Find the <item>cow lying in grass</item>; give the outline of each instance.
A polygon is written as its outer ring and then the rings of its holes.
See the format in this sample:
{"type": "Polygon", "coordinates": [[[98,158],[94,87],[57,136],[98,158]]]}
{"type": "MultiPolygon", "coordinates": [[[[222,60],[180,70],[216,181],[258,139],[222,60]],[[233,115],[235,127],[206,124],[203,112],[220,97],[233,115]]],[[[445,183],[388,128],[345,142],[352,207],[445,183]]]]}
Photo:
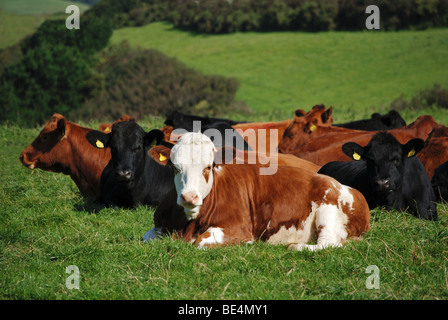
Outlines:
{"type": "MultiPolygon", "coordinates": [[[[217,153],[212,141],[201,133],[187,133],[182,136],[172,150],[163,146],[155,146],[149,151],[154,160],[165,166],[171,167],[174,172],[174,180],[177,202],[184,210],[183,223],[178,226],[178,234],[186,241],[194,243],[198,248],[236,243],[250,243],[259,239],[274,244],[285,244],[297,250],[307,249],[316,250],[331,246],[341,246],[346,239],[359,236],[368,230],[370,214],[367,203],[361,193],[356,190],[342,185],[333,179],[307,170],[286,166],[280,166],[274,175],[260,175],[261,164],[222,164],[225,152],[217,153]],[[308,243],[316,238],[316,244],[308,243]]],[[[146,234],[146,239],[158,233],[156,229],[146,234]]],[[[235,156],[232,148],[230,159],[235,156]]],[[[160,206],[167,206],[163,200],[160,206]]]]}
{"type": "Polygon", "coordinates": [[[111,132],[107,134],[99,131],[93,130],[86,133],[86,137],[92,146],[101,149],[110,148],[111,152],[111,159],[103,171],[101,177],[101,201],[106,205],[115,205],[129,207],[139,204],[148,204],[152,205],[157,204],[162,200],[173,185],[173,175],[172,171],[157,164],[148,154],[148,150],[153,142],[166,144],[163,133],[159,130],[155,129],[147,133],[134,121],[122,121],[113,125],[111,132]]]}
{"type": "Polygon", "coordinates": [[[425,146],[422,139],[412,139],[404,145],[398,142],[390,133],[380,132],[373,137],[365,148],[353,142],[345,143],[342,148],[345,154],[357,161],[338,161],[330,162],[322,167],[318,172],[333,177],[341,183],[352,187],[362,192],[368,202],[371,209],[380,206],[401,210],[405,210],[420,218],[434,220],[438,219],[435,203],[436,199],[428,175],[419,159],[415,155],[425,146]]]}

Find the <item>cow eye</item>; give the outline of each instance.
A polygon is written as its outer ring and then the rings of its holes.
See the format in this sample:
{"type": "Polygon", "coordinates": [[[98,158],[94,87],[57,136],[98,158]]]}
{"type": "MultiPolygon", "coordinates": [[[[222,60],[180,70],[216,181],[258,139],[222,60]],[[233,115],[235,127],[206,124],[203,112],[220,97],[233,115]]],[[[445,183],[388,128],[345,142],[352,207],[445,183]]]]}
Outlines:
{"type": "Polygon", "coordinates": [[[138,146],[134,148],[133,151],[134,152],[138,152],[142,150],[142,147],[140,146],[138,146]]]}

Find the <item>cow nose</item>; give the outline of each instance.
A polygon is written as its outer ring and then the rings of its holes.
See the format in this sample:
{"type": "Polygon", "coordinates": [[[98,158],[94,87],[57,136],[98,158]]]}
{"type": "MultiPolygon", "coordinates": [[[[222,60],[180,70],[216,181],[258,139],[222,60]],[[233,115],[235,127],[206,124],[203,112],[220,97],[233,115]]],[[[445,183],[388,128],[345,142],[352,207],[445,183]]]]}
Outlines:
{"type": "Polygon", "coordinates": [[[127,182],[131,180],[131,171],[129,170],[118,170],[117,172],[118,180],[123,182],[127,182]]]}
{"type": "Polygon", "coordinates": [[[191,192],[186,192],[188,193],[183,193],[180,195],[180,199],[182,204],[192,205],[196,205],[197,204],[199,200],[199,195],[198,197],[197,193],[191,192]]]}
{"type": "Polygon", "coordinates": [[[379,179],[381,180],[376,180],[376,186],[378,190],[385,191],[390,189],[390,180],[388,179],[379,179]]]}
{"type": "Polygon", "coordinates": [[[19,159],[22,163],[24,159],[24,155],[22,152],[19,157],[19,159]]]}

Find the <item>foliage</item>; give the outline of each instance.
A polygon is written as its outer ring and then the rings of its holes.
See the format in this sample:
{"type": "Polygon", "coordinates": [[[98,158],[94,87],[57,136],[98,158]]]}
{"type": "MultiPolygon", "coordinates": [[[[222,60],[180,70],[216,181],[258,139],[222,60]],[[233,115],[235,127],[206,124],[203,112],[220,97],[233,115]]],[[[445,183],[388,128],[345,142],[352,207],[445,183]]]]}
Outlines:
{"type": "Polygon", "coordinates": [[[104,90],[97,96],[89,100],[78,110],[73,112],[71,116],[76,119],[82,119],[86,121],[91,118],[115,120],[124,114],[129,114],[141,120],[146,114],[157,115],[163,115],[174,109],[189,113],[215,115],[221,108],[225,108],[232,104],[239,83],[236,79],[219,76],[207,76],[191,69],[174,59],[170,58],[155,50],[131,50],[126,42],[108,48],[99,59],[104,62],[98,69],[104,80],[104,90]]]}
{"type": "Polygon", "coordinates": [[[86,19],[81,30],[67,30],[65,26],[65,20],[47,20],[39,28],[36,33],[24,40],[21,44],[22,59],[15,64],[11,64],[6,67],[0,77],[0,121],[8,120],[26,126],[33,126],[37,123],[44,123],[53,112],[65,113],[78,107],[95,92],[93,67],[96,63],[95,53],[107,44],[112,32],[111,26],[107,20],[94,17],[86,19]]]}
{"type": "Polygon", "coordinates": [[[448,87],[444,88],[441,84],[435,84],[432,88],[424,89],[419,91],[413,98],[408,101],[402,95],[391,103],[390,108],[397,110],[418,110],[427,108],[435,106],[441,108],[448,109],[448,87]]]}
{"type": "Polygon", "coordinates": [[[418,29],[444,26],[448,26],[448,0],[399,0],[395,1],[379,0],[373,2],[369,0],[329,0],[325,1],[307,0],[187,0],[142,0],[124,1],[102,0],[92,8],[91,13],[99,16],[105,14],[113,19],[117,27],[130,26],[139,26],[156,21],[171,21],[176,27],[202,33],[221,33],[253,31],[301,30],[306,31],[351,30],[364,30],[367,16],[365,10],[367,6],[374,4],[380,8],[381,16],[381,29],[386,30],[418,29]]]}

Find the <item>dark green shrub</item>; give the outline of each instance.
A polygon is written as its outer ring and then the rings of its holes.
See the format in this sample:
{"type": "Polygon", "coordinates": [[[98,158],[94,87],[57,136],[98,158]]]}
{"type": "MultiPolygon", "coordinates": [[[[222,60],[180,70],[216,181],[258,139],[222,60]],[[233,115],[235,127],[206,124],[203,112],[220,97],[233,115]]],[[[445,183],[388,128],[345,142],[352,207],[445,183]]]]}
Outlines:
{"type": "Polygon", "coordinates": [[[232,104],[239,84],[236,79],[230,79],[220,76],[206,76],[187,67],[173,58],[169,58],[155,50],[130,50],[126,42],[105,51],[101,59],[106,61],[101,67],[104,75],[105,85],[104,91],[98,96],[88,100],[81,108],[71,113],[70,118],[88,120],[93,118],[114,120],[126,113],[140,119],[147,115],[164,115],[168,112],[174,110],[199,114],[214,115],[225,110],[232,104]]]}
{"type": "Polygon", "coordinates": [[[445,88],[439,84],[435,84],[432,88],[422,90],[415,96],[411,100],[407,101],[402,96],[393,101],[390,106],[392,109],[399,110],[409,109],[410,110],[417,110],[434,106],[442,108],[448,108],[448,87],[445,88]]]}

